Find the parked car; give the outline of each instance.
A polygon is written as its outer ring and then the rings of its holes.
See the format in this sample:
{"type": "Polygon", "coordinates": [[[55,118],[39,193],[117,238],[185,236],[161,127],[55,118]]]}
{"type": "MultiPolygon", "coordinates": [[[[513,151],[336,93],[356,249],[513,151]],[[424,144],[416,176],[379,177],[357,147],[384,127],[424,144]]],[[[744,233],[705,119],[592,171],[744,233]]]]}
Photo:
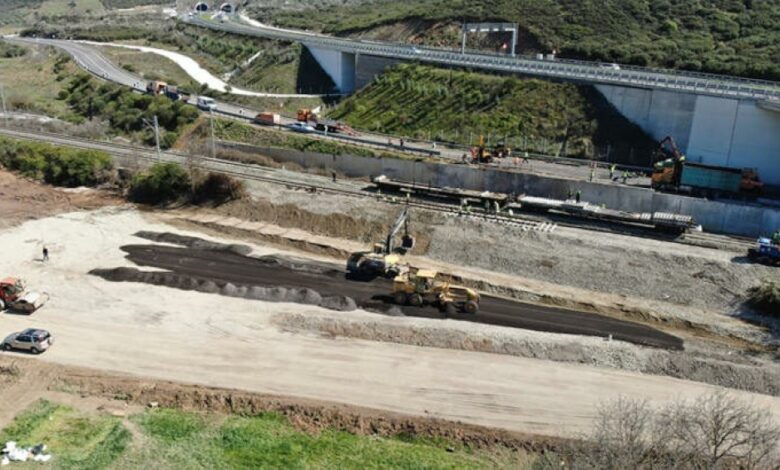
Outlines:
{"type": "Polygon", "coordinates": [[[21,332],[14,333],[6,337],[0,345],[3,350],[8,351],[14,349],[28,351],[34,354],[38,354],[44,352],[53,344],[54,340],[48,331],[41,329],[29,328],[21,332]]]}
{"type": "Polygon", "coordinates": [[[302,122],[297,122],[292,124],[288,127],[293,131],[295,132],[308,133],[315,132],[315,131],[314,127],[302,122]]]}

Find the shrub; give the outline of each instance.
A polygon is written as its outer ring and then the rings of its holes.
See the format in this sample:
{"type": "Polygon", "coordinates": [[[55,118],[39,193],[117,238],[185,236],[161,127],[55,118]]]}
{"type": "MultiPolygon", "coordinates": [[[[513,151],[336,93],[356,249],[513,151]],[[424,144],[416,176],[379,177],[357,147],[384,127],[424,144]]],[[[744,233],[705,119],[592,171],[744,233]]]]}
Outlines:
{"type": "Polygon", "coordinates": [[[161,204],[178,200],[189,194],[190,188],[190,178],[186,170],[176,163],[159,163],[133,177],[128,195],[129,199],[135,202],[151,204],[161,204]]]}
{"type": "Polygon", "coordinates": [[[217,173],[209,173],[206,177],[196,185],[193,196],[193,202],[198,203],[211,202],[220,204],[234,200],[241,199],[247,196],[246,186],[244,182],[228,175],[217,173]]]}
{"type": "Polygon", "coordinates": [[[774,280],[763,280],[760,285],[752,287],[748,291],[748,303],[761,312],[774,316],[780,317],[780,283],[774,280]]]}
{"type": "Polygon", "coordinates": [[[113,166],[111,157],[105,152],[57,147],[45,143],[18,141],[0,138],[0,163],[12,170],[17,171],[28,177],[45,181],[50,184],[69,187],[84,186],[93,186],[107,181],[111,178],[113,166]]]}

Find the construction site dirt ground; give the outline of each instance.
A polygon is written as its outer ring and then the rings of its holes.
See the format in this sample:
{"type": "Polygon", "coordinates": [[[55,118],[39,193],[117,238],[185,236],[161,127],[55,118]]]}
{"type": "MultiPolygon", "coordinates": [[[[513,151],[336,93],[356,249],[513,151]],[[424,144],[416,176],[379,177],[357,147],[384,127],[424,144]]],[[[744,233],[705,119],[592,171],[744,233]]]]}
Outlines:
{"type": "MultiPolygon", "coordinates": [[[[31,316],[6,313],[0,316],[0,327],[8,333],[32,326],[49,329],[56,338],[55,346],[37,359],[49,363],[112,371],[155,380],[173,381],[332,402],[413,415],[438,418],[534,434],[572,436],[589,428],[599,402],[620,396],[642,398],[658,404],[682,397],[691,399],[714,389],[706,384],[625,370],[473,350],[449,349],[445,343],[432,348],[418,337],[419,345],[328,335],[312,330],[309,322],[348,321],[357,328],[374,323],[420,332],[436,343],[438,334],[460,334],[461,341],[487,342],[526,339],[532,350],[556,349],[555,343],[584,345],[580,353],[594,351],[616,356],[641,348],[614,341],[503,328],[457,321],[380,315],[359,310],[344,312],[296,303],[268,302],[131,282],[109,282],[88,272],[97,268],[134,267],[119,247],[147,242],[133,235],[139,231],[173,232],[229,244],[238,240],[228,237],[216,238],[170,226],[161,216],[124,206],[61,214],[28,222],[0,232],[0,244],[17,247],[6,254],[4,266],[50,296],[49,303],[31,316]],[[40,246],[45,240],[52,260],[44,263],[40,258],[40,246]]],[[[780,397],[737,391],[736,395],[765,406],[776,416],[780,416],[780,397]]],[[[291,253],[261,244],[250,244],[253,256],[291,253]]]]}

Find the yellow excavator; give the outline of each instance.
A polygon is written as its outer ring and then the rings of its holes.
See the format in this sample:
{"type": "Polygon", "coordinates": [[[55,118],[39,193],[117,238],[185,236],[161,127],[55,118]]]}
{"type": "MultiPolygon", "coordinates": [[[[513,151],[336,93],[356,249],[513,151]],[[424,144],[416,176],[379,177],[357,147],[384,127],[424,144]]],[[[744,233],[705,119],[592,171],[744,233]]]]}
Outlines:
{"type": "Polygon", "coordinates": [[[370,279],[381,277],[392,279],[401,274],[403,268],[401,264],[402,255],[413,248],[415,243],[414,237],[410,235],[408,228],[410,216],[408,208],[404,208],[391,227],[384,242],[374,244],[372,251],[361,251],[352,253],[347,262],[347,271],[349,276],[370,279]],[[403,226],[404,234],[401,239],[401,246],[395,247],[395,237],[403,226]]]}
{"type": "Polygon", "coordinates": [[[448,315],[452,315],[459,310],[469,314],[475,314],[479,312],[480,295],[472,289],[443,280],[438,279],[438,273],[434,271],[413,268],[395,277],[393,285],[393,299],[395,303],[401,305],[422,306],[426,304],[437,306],[448,315]]]}

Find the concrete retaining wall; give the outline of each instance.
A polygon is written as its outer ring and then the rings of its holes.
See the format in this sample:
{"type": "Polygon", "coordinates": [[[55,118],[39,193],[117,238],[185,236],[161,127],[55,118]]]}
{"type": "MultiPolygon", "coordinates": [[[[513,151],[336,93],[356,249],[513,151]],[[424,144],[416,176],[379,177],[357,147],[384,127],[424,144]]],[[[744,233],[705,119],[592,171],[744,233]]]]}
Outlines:
{"type": "Polygon", "coordinates": [[[691,215],[707,231],[755,237],[768,234],[780,227],[780,209],[761,207],[733,202],[712,201],[673,194],[658,193],[649,189],[546,177],[527,173],[503,171],[498,169],[440,163],[420,162],[390,158],[371,158],[346,155],[330,155],[315,153],[306,153],[294,150],[258,147],[240,144],[220,144],[249,153],[257,153],[268,156],[281,163],[294,162],[306,168],[318,168],[337,172],[353,178],[378,176],[383,174],[393,179],[445,187],[452,187],[557,198],[565,198],[570,191],[581,191],[584,200],[616,209],[638,212],[649,212],[660,211],[691,215]]]}
{"type": "Polygon", "coordinates": [[[756,168],[763,181],[774,186],[780,186],[780,112],[760,106],[755,100],[742,100],[653,89],[634,88],[606,85],[594,85],[616,109],[628,119],[636,124],[658,141],[668,135],[672,136],[690,161],[736,168],[756,168]]]}

